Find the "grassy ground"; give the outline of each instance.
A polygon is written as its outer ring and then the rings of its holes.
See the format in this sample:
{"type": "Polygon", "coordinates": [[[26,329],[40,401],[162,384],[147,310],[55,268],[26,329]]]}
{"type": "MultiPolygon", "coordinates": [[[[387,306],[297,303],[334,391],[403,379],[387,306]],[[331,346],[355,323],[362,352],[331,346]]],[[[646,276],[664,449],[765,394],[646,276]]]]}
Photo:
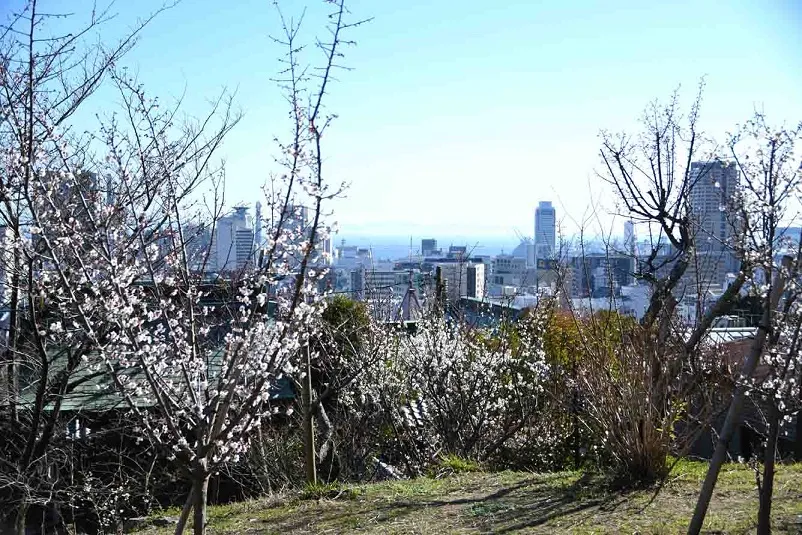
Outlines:
{"type": "MultiPolygon", "coordinates": [[[[401,482],[388,482],[343,488],[338,498],[302,499],[299,495],[279,497],[210,508],[209,532],[214,534],[357,533],[381,534],[534,533],[684,533],[707,464],[682,462],[675,468],[661,492],[652,502],[655,489],[624,492],[612,492],[597,478],[577,473],[536,474],[515,472],[491,473],[474,472],[457,474],[441,479],[424,478],[401,482]]],[[[757,506],[754,471],[739,465],[728,465],[723,469],[704,528],[709,533],[750,533],[756,524],[757,506]]],[[[773,524],[775,533],[802,533],[802,464],[779,467],[775,489],[773,524]]],[[[139,535],[170,533],[170,528],[149,527],[139,535]]]]}

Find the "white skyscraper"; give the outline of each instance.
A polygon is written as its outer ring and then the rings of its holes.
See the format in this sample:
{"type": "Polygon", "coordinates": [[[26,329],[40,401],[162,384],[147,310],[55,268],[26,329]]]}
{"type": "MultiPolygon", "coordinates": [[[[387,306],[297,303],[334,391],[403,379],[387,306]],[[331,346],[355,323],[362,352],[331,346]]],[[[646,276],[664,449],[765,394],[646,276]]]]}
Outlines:
{"type": "Polygon", "coordinates": [[[636,254],[636,238],[634,222],[630,220],[624,223],[624,239],[623,244],[624,252],[634,257],[636,254]]]}
{"type": "Polygon", "coordinates": [[[628,278],[628,284],[631,284],[635,282],[634,274],[637,270],[637,239],[635,231],[635,226],[633,221],[629,220],[624,223],[624,228],[623,253],[629,256],[630,265],[628,272],[631,274],[628,278]]]}
{"type": "Polygon", "coordinates": [[[735,165],[729,165],[725,162],[714,161],[712,162],[695,162],[691,164],[690,178],[692,185],[690,192],[690,201],[693,213],[697,226],[697,241],[704,240],[710,241],[720,245],[727,245],[733,231],[732,227],[728,220],[729,209],[728,205],[736,191],[738,183],[738,172],[735,165]]]}
{"type": "Polygon", "coordinates": [[[235,207],[233,214],[220,218],[217,223],[212,245],[212,254],[215,255],[214,262],[217,271],[231,271],[241,269],[251,262],[254,249],[254,231],[252,219],[248,214],[248,208],[243,206],[235,207]]]}
{"type": "Polygon", "coordinates": [[[702,291],[708,285],[724,285],[727,273],[738,270],[738,262],[733,250],[731,241],[734,233],[734,229],[729,219],[730,213],[730,203],[737,189],[739,181],[737,166],[720,161],[708,162],[692,162],[691,167],[690,178],[692,185],[690,192],[690,203],[695,225],[696,257],[688,273],[688,281],[702,291]]]}
{"type": "Polygon", "coordinates": [[[541,201],[535,211],[535,262],[552,258],[556,253],[556,212],[550,201],[541,201]]]}

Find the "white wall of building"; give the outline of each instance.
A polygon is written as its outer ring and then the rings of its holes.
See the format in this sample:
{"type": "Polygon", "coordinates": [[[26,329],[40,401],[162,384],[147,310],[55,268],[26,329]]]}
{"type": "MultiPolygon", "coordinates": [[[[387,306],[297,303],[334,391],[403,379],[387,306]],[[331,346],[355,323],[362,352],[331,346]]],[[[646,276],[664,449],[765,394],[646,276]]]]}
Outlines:
{"type": "Polygon", "coordinates": [[[462,297],[474,297],[480,299],[484,298],[485,292],[485,268],[484,264],[467,262],[453,262],[451,263],[441,263],[435,264],[435,270],[438,266],[441,270],[442,277],[446,280],[447,298],[451,301],[455,301],[462,297]],[[469,287],[473,290],[474,295],[469,295],[469,287]],[[469,284],[469,277],[471,281],[469,284]]]}

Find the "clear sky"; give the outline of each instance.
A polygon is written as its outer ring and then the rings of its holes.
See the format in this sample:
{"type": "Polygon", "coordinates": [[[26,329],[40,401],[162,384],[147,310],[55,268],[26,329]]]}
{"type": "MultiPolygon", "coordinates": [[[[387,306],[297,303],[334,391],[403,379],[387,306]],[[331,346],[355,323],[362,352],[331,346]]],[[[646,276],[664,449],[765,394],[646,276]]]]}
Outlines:
{"type": "MultiPolygon", "coordinates": [[[[342,234],[500,236],[532,233],[534,209],[539,200],[552,200],[569,233],[594,204],[602,211],[613,206],[609,192],[593,175],[598,165],[599,129],[632,130],[646,104],[680,86],[688,103],[701,76],[707,79],[702,116],[704,130],[720,139],[756,107],[764,109],[772,120],[792,122],[802,120],[802,2],[798,0],[591,1],[435,0],[352,0],[349,5],[356,18],[374,17],[374,21],[350,34],[359,46],[348,50],[345,63],[355,70],[341,73],[327,104],[339,117],[326,139],[327,169],[333,182],[350,181],[348,196],[334,205],[342,234]]],[[[253,202],[271,166],[272,138],[287,130],[285,102],[270,79],[279,68],[275,59],[282,51],[268,37],[278,33],[277,18],[271,0],[186,0],[156,18],[125,63],[136,69],[149,90],[166,98],[187,91],[187,112],[201,115],[208,101],[224,87],[235,89],[244,118],[222,149],[227,161],[229,200],[253,202]]],[[[104,39],[119,35],[139,17],[160,6],[158,0],[119,1],[112,10],[120,14],[102,33],[104,39]]],[[[91,1],[41,0],[44,9],[87,14],[91,1]]],[[[307,31],[318,30],[327,7],[322,1],[308,0],[307,31]]],[[[299,13],[301,0],[282,2],[286,13],[299,13]]]]}

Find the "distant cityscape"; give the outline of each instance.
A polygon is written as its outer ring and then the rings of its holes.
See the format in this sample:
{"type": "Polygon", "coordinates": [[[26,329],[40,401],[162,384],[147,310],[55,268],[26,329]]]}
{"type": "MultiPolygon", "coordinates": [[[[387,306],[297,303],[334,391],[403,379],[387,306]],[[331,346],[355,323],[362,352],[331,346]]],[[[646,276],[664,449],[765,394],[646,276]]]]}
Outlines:
{"type": "MultiPolygon", "coordinates": [[[[425,237],[403,243],[404,237],[383,237],[330,240],[320,243],[314,263],[328,268],[324,289],[370,303],[373,312],[391,319],[411,320],[440,285],[450,308],[476,314],[485,308],[518,311],[534,305],[542,295],[559,296],[562,305],[577,310],[613,309],[640,319],[647,308],[652,287],[639,277],[642,263],[648,261],[654,266],[671,266],[674,251],[667,239],[652,235],[639,239],[637,222],[624,220],[621,231],[609,241],[560,239],[558,212],[550,200],[540,200],[534,208],[532,234],[511,242],[464,239],[461,243],[451,238],[425,237]]],[[[736,167],[719,161],[692,163],[693,186],[689,200],[697,223],[697,257],[677,288],[678,315],[690,323],[733,282],[739,265],[731,246],[733,231],[727,207],[739,183],[736,167]]],[[[216,222],[215,229],[199,229],[198,250],[208,250],[201,270],[222,273],[246,268],[254,259],[254,253],[264,242],[261,207],[257,202],[253,217],[248,207],[239,206],[216,222]]],[[[284,225],[302,239],[311,223],[307,207],[289,206],[284,225]]],[[[800,227],[788,227],[786,235],[796,241],[800,239],[800,227]]]]}

